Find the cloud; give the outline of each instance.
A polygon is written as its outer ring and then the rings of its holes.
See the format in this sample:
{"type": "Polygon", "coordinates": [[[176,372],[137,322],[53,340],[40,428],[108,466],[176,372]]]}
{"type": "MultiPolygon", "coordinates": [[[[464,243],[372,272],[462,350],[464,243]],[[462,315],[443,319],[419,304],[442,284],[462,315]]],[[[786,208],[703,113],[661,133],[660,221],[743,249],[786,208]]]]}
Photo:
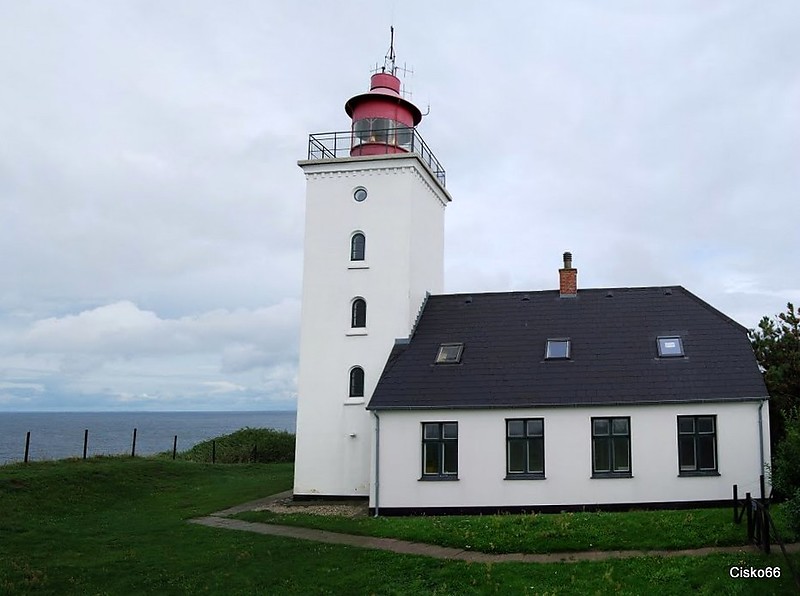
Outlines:
{"type": "Polygon", "coordinates": [[[246,387],[234,383],[223,381],[209,381],[202,384],[209,388],[211,394],[214,394],[238,392],[246,390],[246,387]]]}
{"type": "Polygon", "coordinates": [[[445,291],[474,292],[555,288],[562,251],[572,250],[581,287],[681,284],[748,327],[798,301],[800,189],[800,83],[797,76],[799,3],[789,0],[771,2],[527,3],[500,11],[485,3],[437,4],[408,0],[396,13],[382,3],[240,3],[235,7],[209,0],[141,6],[134,1],[5,4],[0,29],[4,50],[0,55],[0,222],[0,375],[4,407],[255,408],[275,403],[290,408],[295,394],[302,265],[304,178],[295,161],[306,156],[307,133],[349,128],[343,102],[366,88],[370,70],[388,48],[388,23],[394,23],[398,61],[413,70],[403,80],[426,115],[419,131],[446,169],[453,200],[446,212],[445,291]],[[370,23],[351,35],[352,23],[370,23]]]}
{"type": "Polygon", "coordinates": [[[0,344],[0,367],[11,380],[0,385],[5,406],[28,407],[52,403],[53,399],[64,406],[100,396],[110,405],[164,409],[168,405],[180,410],[193,403],[219,404],[219,396],[239,394],[236,403],[240,409],[286,407],[293,402],[296,370],[299,304],[288,300],[275,305],[255,309],[217,310],[174,318],[162,317],[129,301],[121,301],[71,314],[34,321],[16,335],[8,335],[0,344]]]}
{"type": "Polygon", "coordinates": [[[141,309],[131,301],[121,301],[71,315],[48,318],[34,322],[26,332],[22,333],[15,347],[27,353],[61,353],[67,355],[103,355],[106,359],[169,354],[177,355],[223,351],[269,350],[291,352],[296,342],[293,338],[299,317],[298,302],[287,301],[277,305],[253,310],[239,309],[234,311],[220,310],[172,319],[161,318],[154,312],[141,309]]]}

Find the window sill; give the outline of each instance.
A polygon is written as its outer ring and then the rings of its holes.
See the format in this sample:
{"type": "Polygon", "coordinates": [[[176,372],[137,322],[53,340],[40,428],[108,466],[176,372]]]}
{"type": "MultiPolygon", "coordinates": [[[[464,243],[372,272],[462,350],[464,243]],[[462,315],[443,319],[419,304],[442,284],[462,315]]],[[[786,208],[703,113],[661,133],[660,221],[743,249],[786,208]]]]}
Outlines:
{"type": "Polygon", "coordinates": [[[516,473],[514,474],[507,474],[504,480],[545,480],[546,478],[544,474],[530,473],[516,473]]]}
{"type": "Polygon", "coordinates": [[[685,471],[679,472],[678,477],[709,477],[722,476],[719,472],[715,470],[711,471],[685,471]]]}
{"type": "Polygon", "coordinates": [[[370,267],[366,264],[362,262],[350,262],[352,263],[348,265],[347,269],[350,270],[368,270],[370,267]]]}
{"type": "Polygon", "coordinates": [[[346,336],[350,337],[351,336],[364,336],[368,335],[367,329],[365,328],[351,328],[350,330],[346,332],[346,336]]]}
{"type": "Polygon", "coordinates": [[[455,475],[424,475],[418,479],[421,481],[431,481],[435,482],[442,481],[457,481],[460,479],[455,475]]]}
{"type": "Polygon", "coordinates": [[[364,397],[349,397],[351,398],[347,398],[344,402],[344,405],[362,405],[366,402],[365,401],[364,397]]]}
{"type": "Polygon", "coordinates": [[[632,473],[595,473],[591,475],[591,479],[612,479],[629,478],[633,478],[632,473]]]}

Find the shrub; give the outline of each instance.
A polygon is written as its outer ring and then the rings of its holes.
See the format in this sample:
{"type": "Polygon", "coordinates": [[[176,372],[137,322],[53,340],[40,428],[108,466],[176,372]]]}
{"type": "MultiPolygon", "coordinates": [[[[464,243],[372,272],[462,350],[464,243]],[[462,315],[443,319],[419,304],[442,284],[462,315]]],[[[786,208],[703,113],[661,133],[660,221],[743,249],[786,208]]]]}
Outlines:
{"type": "Polygon", "coordinates": [[[788,499],[784,505],[787,522],[790,528],[796,535],[800,535],[800,487],[794,493],[792,497],[788,499]]]}
{"type": "Polygon", "coordinates": [[[785,415],[785,435],[776,447],[771,470],[771,478],[773,486],[780,495],[788,498],[793,496],[800,487],[800,413],[797,408],[793,408],[785,415]]]}
{"type": "Polygon", "coordinates": [[[286,431],[280,431],[272,429],[260,429],[247,427],[230,434],[218,437],[199,443],[190,449],[179,454],[179,458],[189,461],[211,463],[215,445],[215,462],[220,463],[281,463],[294,461],[295,435],[286,431]]]}
{"type": "Polygon", "coordinates": [[[777,446],[773,459],[771,470],[771,478],[773,486],[779,496],[787,499],[785,508],[788,525],[796,532],[800,532],[800,411],[794,407],[785,417],[785,435],[777,446]]]}

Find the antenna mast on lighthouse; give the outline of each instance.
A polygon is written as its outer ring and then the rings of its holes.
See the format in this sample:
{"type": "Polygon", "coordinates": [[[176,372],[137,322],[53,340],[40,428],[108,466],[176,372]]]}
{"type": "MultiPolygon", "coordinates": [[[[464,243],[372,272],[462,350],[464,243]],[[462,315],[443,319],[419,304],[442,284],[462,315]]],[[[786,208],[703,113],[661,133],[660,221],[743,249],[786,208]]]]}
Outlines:
{"type": "Polygon", "coordinates": [[[395,59],[396,57],[393,45],[394,31],[393,26],[390,26],[390,46],[388,51],[385,57],[385,61],[381,72],[386,72],[388,67],[389,71],[389,74],[396,76],[396,68],[395,59]]]}

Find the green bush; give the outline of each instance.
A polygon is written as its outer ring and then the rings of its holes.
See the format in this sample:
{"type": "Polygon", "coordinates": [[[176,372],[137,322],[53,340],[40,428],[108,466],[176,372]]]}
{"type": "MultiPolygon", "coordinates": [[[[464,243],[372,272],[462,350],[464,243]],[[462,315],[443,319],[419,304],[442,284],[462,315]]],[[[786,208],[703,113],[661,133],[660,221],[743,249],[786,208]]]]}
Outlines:
{"type": "Polygon", "coordinates": [[[784,505],[787,522],[790,528],[796,535],[800,535],[800,487],[794,493],[792,497],[788,499],[784,505]]]}
{"type": "Polygon", "coordinates": [[[285,463],[294,461],[295,435],[286,431],[281,431],[270,429],[251,428],[247,427],[230,434],[214,438],[200,443],[188,450],[180,453],[177,457],[183,460],[208,463],[212,461],[212,453],[215,453],[215,462],[220,463],[285,463]]]}
{"type": "Polygon", "coordinates": [[[779,497],[786,498],[785,508],[787,525],[796,533],[800,533],[800,411],[795,407],[785,416],[785,433],[783,438],[776,447],[771,469],[771,478],[773,486],[779,497]]]}
{"type": "Polygon", "coordinates": [[[778,444],[774,454],[771,471],[771,478],[774,489],[783,497],[791,498],[800,487],[800,413],[797,408],[793,408],[785,415],[785,434],[783,438],[778,444]]]}

